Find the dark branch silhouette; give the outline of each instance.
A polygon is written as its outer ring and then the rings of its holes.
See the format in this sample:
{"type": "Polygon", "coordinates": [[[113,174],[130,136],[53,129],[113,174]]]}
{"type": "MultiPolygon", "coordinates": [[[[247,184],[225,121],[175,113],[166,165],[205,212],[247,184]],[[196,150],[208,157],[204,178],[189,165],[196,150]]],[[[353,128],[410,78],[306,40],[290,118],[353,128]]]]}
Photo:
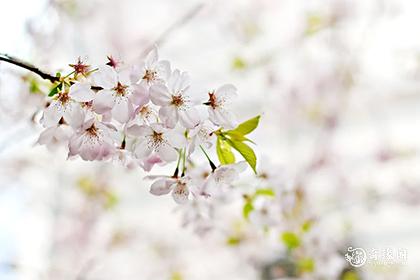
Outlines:
{"type": "Polygon", "coordinates": [[[30,71],[38,75],[42,78],[48,80],[53,83],[59,81],[59,77],[53,76],[49,74],[44,72],[38,68],[28,63],[24,62],[19,59],[13,57],[6,54],[0,54],[0,61],[3,61],[12,64],[30,71]]]}

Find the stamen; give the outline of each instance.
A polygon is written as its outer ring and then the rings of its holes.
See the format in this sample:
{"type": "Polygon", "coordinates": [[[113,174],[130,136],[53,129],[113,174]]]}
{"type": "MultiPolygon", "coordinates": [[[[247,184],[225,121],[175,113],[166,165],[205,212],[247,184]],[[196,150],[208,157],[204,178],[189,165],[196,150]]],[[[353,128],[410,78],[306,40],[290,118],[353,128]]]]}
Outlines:
{"type": "Polygon", "coordinates": [[[156,79],[157,73],[157,72],[152,70],[146,69],[144,76],[141,78],[147,81],[148,82],[154,81],[156,79]]]}
{"type": "Polygon", "coordinates": [[[91,136],[96,137],[98,136],[98,131],[94,123],[90,126],[90,127],[86,129],[87,134],[91,136]]]}
{"type": "Polygon", "coordinates": [[[61,105],[66,105],[70,100],[70,98],[68,92],[60,92],[58,95],[58,101],[59,101],[63,104],[61,105]]]}
{"type": "Polygon", "coordinates": [[[123,96],[127,93],[127,90],[128,86],[126,85],[124,85],[119,82],[118,82],[116,87],[112,89],[118,94],[118,95],[123,96]]]}
{"type": "Polygon", "coordinates": [[[90,67],[90,65],[84,64],[80,57],[79,56],[77,63],[75,64],[69,64],[69,66],[73,68],[75,73],[78,74],[82,74],[80,75],[86,76],[89,71],[90,67]]]}
{"type": "Polygon", "coordinates": [[[167,142],[165,138],[164,137],[163,133],[158,133],[160,132],[153,131],[153,134],[148,137],[149,138],[147,143],[148,143],[149,148],[154,149],[152,150],[158,151],[161,146],[167,142]]]}
{"type": "Polygon", "coordinates": [[[214,92],[213,90],[213,92],[209,92],[208,95],[209,95],[209,99],[207,103],[204,104],[211,106],[214,110],[215,109],[221,104],[218,104],[218,101],[214,92]]]}
{"type": "Polygon", "coordinates": [[[180,107],[184,105],[185,103],[184,97],[180,94],[176,95],[172,95],[172,104],[176,106],[176,107],[180,107]]]}

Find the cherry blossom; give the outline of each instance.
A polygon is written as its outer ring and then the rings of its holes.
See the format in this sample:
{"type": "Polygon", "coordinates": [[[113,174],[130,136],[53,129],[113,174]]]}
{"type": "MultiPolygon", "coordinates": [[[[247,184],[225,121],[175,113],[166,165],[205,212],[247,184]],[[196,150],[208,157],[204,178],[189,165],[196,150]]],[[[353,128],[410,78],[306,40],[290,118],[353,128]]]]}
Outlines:
{"type": "Polygon", "coordinates": [[[217,127],[207,120],[200,122],[197,126],[190,130],[189,137],[191,138],[190,143],[188,149],[189,154],[193,153],[196,147],[202,145],[206,148],[209,149],[215,141],[215,134],[213,133],[216,129],[217,127]]]}
{"type": "Polygon", "coordinates": [[[174,128],[179,121],[182,126],[186,128],[193,128],[200,122],[200,118],[197,109],[193,107],[190,97],[187,93],[189,88],[189,78],[188,73],[175,70],[170,77],[167,85],[163,84],[156,84],[151,86],[150,91],[150,97],[152,102],[157,105],[161,106],[159,112],[159,116],[168,128],[174,128]]]}
{"type": "Polygon", "coordinates": [[[67,122],[71,121],[73,112],[78,109],[79,105],[70,97],[68,91],[62,90],[54,99],[44,111],[42,117],[40,121],[44,127],[49,127],[57,125],[62,118],[67,122]]]}
{"type": "Polygon", "coordinates": [[[103,113],[110,110],[114,119],[121,123],[127,122],[131,117],[134,111],[134,105],[143,105],[148,102],[148,94],[147,90],[143,85],[135,84],[130,84],[129,75],[128,70],[118,72],[112,67],[106,65],[99,68],[97,72],[93,73],[92,78],[96,86],[103,88],[97,94],[97,95],[93,101],[93,109],[99,113],[103,113]]]}
{"type": "Polygon", "coordinates": [[[232,112],[228,111],[226,107],[229,103],[237,94],[237,89],[233,85],[227,84],[220,87],[216,90],[208,93],[209,97],[208,101],[205,104],[209,106],[208,110],[209,114],[209,118],[215,125],[219,125],[223,127],[228,129],[233,128],[237,125],[236,119],[232,112]]]}
{"type": "Polygon", "coordinates": [[[170,63],[165,60],[159,60],[157,48],[155,46],[146,57],[145,61],[138,66],[134,66],[130,75],[130,77],[133,83],[140,82],[144,84],[151,85],[159,83],[165,83],[171,73],[170,63]]]}
{"type": "MultiPolygon", "coordinates": [[[[159,178],[151,185],[150,192],[151,193],[158,196],[167,194],[171,193],[173,198],[175,202],[179,204],[183,204],[187,202],[190,194],[189,188],[191,187],[191,179],[188,177],[175,178],[171,177],[166,177],[162,176],[164,177],[159,178]]],[[[153,178],[152,176],[148,178],[153,178]]]]}
{"type": "Polygon", "coordinates": [[[69,140],[69,157],[79,155],[82,159],[91,161],[94,160],[102,160],[107,159],[111,157],[115,151],[115,140],[112,134],[115,129],[110,125],[103,123],[97,121],[93,119],[88,119],[82,126],[69,140]]]}
{"type": "Polygon", "coordinates": [[[163,126],[164,125],[157,123],[149,125],[134,125],[127,129],[127,132],[132,135],[137,136],[139,140],[134,149],[134,155],[139,158],[143,158],[147,157],[154,152],[159,155],[161,159],[167,162],[176,161],[178,154],[175,148],[181,148],[185,146],[186,140],[182,133],[175,131],[170,131],[163,126]]]}
{"type": "Polygon", "coordinates": [[[235,180],[239,179],[239,174],[245,170],[247,165],[242,161],[237,163],[227,165],[223,165],[216,168],[206,179],[203,185],[201,190],[202,194],[211,195],[217,195],[226,190],[235,180]]]}
{"type": "Polygon", "coordinates": [[[63,125],[56,125],[47,128],[41,133],[37,141],[38,144],[47,146],[47,148],[55,148],[57,143],[58,144],[66,143],[72,134],[72,133],[71,129],[67,126],[63,125]]]}

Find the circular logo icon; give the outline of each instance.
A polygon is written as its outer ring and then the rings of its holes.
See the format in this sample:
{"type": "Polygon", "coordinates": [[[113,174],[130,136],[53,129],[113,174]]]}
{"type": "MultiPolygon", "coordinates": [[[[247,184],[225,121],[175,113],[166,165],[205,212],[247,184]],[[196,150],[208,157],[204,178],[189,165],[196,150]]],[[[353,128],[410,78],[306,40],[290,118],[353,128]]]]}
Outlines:
{"type": "Polygon", "coordinates": [[[350,264],[351,265],[355,267],[359,267],[363,266],[366,262],[367,258],[367,255],[365,250],[361,248],[356,248],[348,247],[347,251],[349,251],[345,254],[345,258],[350,264]]]}

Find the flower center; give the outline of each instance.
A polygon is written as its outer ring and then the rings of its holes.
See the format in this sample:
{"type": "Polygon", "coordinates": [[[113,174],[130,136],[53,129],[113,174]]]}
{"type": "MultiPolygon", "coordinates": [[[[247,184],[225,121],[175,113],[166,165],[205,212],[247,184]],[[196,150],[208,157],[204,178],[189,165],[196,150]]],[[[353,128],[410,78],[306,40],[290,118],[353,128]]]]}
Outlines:
{"type": "Polygon", "coordinates": [[[150,106],[145,105],[141,107],[141,108],[138,112],[141,117],[145,119],[148,119],[152,114],[152,110],[148,107],[150,106]]]}
{"type": "Polygon", "coordinates": [[[86,129],[86,131],[88,134],[89,135],[95,137],[99,136],[98,135],[98,131],[94,123],[90,126],[90,127],[86,129]]]}
{"type": "Polygon", "coordinates": [[[147,81],[148,82],[154,81],[156,79],[157,73],[157,72],[152,70],[146,69],[144,76],[141,78],[147,81]]]}
{"type": "Polygon", "coordinates": [[[119,95],[124,96],[127,92],[128,85],[124,85],[119,82],[118,82],[116,87],[113,90],[119,95]]]}
{"type": "Polygon", "coordinates": [[[160,132],[153,131],[152,137],[153,143],[155,147],[159,146],[166,140],[163,138],[163,134],[164,133],[160,132]]]}
{"type": "Polygon", "coordinates": [[[187,184],[184,182],[178,181],[177,183],[177,187],[174,189],[174,193],[178,195],[181,195],[186,194],[187,190],[187,184]]]}
{"type": "Polygon", "coordinates": [[[62,104],[63,105],[67,104],[70,100],[70,98],[68,94],[68,92],[60,92],[58,95],[58,102],[59,100],[62,104]]]}
{"type": "Polygon", "coordinates": [[[209,95],[209,99],[207,103],[205,104],[210,106],[213,108],[211,109],[216,109],[220,104],[219,105],[215,94],[214,91],[213,92],[209,92],[208,95],[209,95]]]}
{"type": "Polygon", "coordinates": [[[73,68],[75,73],[78,74],[82,74],[80,75],[86,76],[88,74],[90,67],[90,65],[84,64],[80,57],[79,56],[77,63],[75,64],[70,64],[69,66],[73,68]]]}
{"type": "Polygon", "coordinates": [[[110,55],[111,56],[107,56],[108,62],[105,64],[114,68],[114,69],[117,68],[120,63],[118,62],[120,61],[118,61],[110,55]]]}
{"type": "Polygon", "coordinates": [[[180,107],[184,105],[185,103],[184,97],[180,94],[176,95],[172,95],[172,104],[176,106],[176,107],[180,107]]]}

